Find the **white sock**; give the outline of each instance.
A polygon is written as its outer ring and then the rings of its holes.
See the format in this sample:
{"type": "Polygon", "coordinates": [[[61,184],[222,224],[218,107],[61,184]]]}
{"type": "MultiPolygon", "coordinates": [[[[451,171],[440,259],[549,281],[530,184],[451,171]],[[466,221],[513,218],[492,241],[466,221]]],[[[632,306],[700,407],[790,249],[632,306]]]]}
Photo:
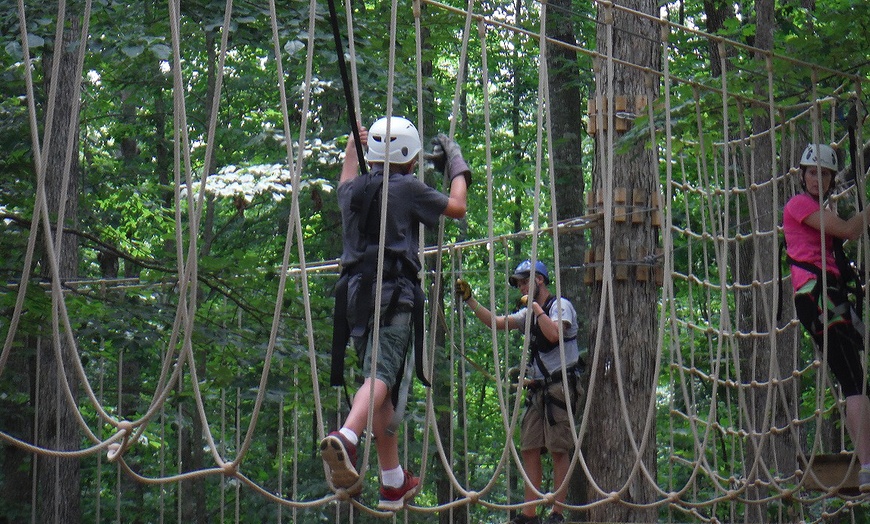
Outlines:
{"type": "Polygon", "coordinates": [[[393,469],[381,471],[382,484],[389,487],[398,488],[404,485],[404,472],[401,465],[393,469]]]}
{"type": "Polygon", "coordinates": [[[343,426],[339,431],[339,432],[346,437],[351,444],[355,446],[358,444],[359,438],[356,433],[352,430],[343,426]]]}

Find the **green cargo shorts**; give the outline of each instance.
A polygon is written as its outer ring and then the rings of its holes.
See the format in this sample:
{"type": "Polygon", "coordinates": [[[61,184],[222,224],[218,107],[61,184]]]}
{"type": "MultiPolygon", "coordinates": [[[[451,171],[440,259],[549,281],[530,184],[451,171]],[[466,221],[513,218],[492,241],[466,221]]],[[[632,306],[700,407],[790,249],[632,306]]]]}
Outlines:
{"type": "MultiPolygon", "coordinates": [[[[379,330],[379,344],[375,374],[375,378],[384,382],[391,392],[398,381],[403,370],[405,358],[412,344],[411,312],[398,312],[393,315],[388,325],[381,326],[379,330]]],[[[363,377],[372,377],[372,364],[371,353],[373,346],[373,339],[374,329],[370,328],[367,342],[358,346],[359,357],[362,363],[363,377]]]]}

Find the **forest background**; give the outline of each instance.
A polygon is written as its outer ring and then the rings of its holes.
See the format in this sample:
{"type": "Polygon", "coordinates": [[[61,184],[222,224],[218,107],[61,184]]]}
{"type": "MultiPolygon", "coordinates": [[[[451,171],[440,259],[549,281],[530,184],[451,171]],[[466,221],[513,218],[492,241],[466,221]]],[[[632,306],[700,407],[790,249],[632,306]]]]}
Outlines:
{"type": "MultiPolygon", "coordinates": [[[[177,319],[179,255],[176,215],[190,212],[186,201],[174,199],[178,121],[174,119],[172,44],[166,6],[104,0],[94,3],[82,77],[75,66],[83,3],[69,2],[64,44],[58,45],[56,4],[0,2],[0,229],[0,269],[5,286],[0,291],[0,331],[11,348],[0,374],[0,432],[57,450],[88,446],[60,397],[51,331],[50,267],[43,239],[38,242],[23,313],[8,340],[36,204],[38,164],[33,148],[19,7],[25,9],[37,129],[43,134],[48,114],[54,115],[52,156],[44,158],[47,198],[53,211],[66,194],[65,232],[59,269],[79,358],[115,417],[133,421],[149,407],[177,319]],[[56,100],[48,92],[52,73],[61,76],[56,100]],[[59,69],[51,68],[60,49],[59,69]]],[[[306,296],[297,273],[287,280],[270,377],[264,391],[258,388],[271,332],[287,230],[293,223],[291,191],[297,192],[306,263],[333,262],[340,254],[340,220],[334,190],[350,123],[325,5],[318,4],[312,36],[308,2],[289,1],[275,7],[290,121],[283,122],[268,4],[235,2],[225,65],[218,69],[225,3],[187,0],[180,4],[180,39],[191,169],[196,182],[205,172],[211,177],[197,234],[198,286],[192,342],[205,405],[226,457],[236,452],[258,392],[266,394],[264,411],[245,465],[245,473],[262,488],[292,500],[314,500],[328,491],[316,451],[321,423],[330,427],[341,411],[342,393],[326,388],[336,270],[311,271],[306,296]],[[321,385],[312,384],[306,320],[310,319],[321,385]],[[321,387],[324,419],[316,417],[311,392],[321,387]],[[208,127],[213,117],[218,123],[207,159],[208,127]],[[305,86],[307,52],[312,51],[312,82],[305,86]],[[290,188],[295,162],[302,162],[298,186],[290,188]],[[218,75],[222,75],[220,102],[214,105],[218,75]],[[307,132],[304,145],[297,142],[303,122],[307,132]],[[306,89],[312,104],[302,106],[306,89]]],[[[422,105],[418,106],[416,47],[410,3],[399,1],[395,71],[388,79],[391,8],[382,2],[353,2],[353,26],[362,123],[368,125],[388,110],[420,122],[426,139],[451,128],[475,174],[465,221],[446,224],[444,243],[507,235],[503,250],[492,249],[499,268],[494,301],[507,310],[519,297],[504,290],[505,272],[532,252],[529,236],[509,236],[588,214],[586,195],[601,185],[596,137],[587,133],[587,101],[604,88],[594,54],[552,44],[548,57],[551,140],[538,149],[541,47],[528,33],[489,31],[486,42],[490,90],[484,107],[480,40],[470,39],[467,64],[461,66],[463,15],[428,3],[422,6],[422,105]],[[538,154],[553,161],[554,202],[544,196],[536,210],[538,154]]],[[[292,520],[327,522],[347,508],[328,505],[302,509],[282,506],[218,474],[159,486],[137,483],[94,454],[74,459],[39,457],[4,440],[0,472],[0,521],[85,522],[120,520],[150,523],[164,518],[188,522],[292,520]]],[[[861,28],[870,27],[867,2],[842,0],[687,1],[666,4],[635,0],[619,4],[738,42],[867,78],[870,43],[861,28]]],[[[435,413],[456,474],[472,486],[489,477],[503,455],[504,429],[493,377],[519,362],[522,339],[509,338],[510,351],[494,366],[490,332],[469,323],[461,338],[439,325],[438,344],[461,345],[463,351],[436,361],[435,413]]],[[[160,417],[148,426],[128,464],[138,474],[153,477],[211,467],[189,387],[179,386],[166,400],[160,417]]],[[[670,74],[715,87],[726,74],[734,91],[751,93],[768,78],[756,53],[732,46],[724,62],[715,43],[692,31],[671,32],[670,74]]],[[[599,3],[549,1],[547,36],[583,49],[603,51],[599,3]]],[[[585,318],[598,310],[596,286],[584,284],[585,255],[600,233],[585,231],[567,236],[559,247],[561,287],[585,318]]],[[[784,105],[799,104],[836,90],[841,79],[775,62],[773,99],[784,105]]],[[[686,473],[674,467],[667,395],[661,395],[655,444],[642,459],[664,487],[686,473]]],[[[542,4],[518,0],[513,3],[478,3],[475,11],[533,32],[539,27],[542,4]]],[[[691,520],[693,516],[665,507],[597,509],[576,517],[616,521],[691,520]]],[[[485,244],[462,250],[461,272],[488,301],[490,252],[485,244]]],[[[604,444],[585,453],[600,484],[620,486],[637,457],[629,456],[620,467],[595,471],[599,464],[620,462],[604,444]]],[[[445,504],[457,496],[431,447],[431,478],[418,501],[422,505],[445,504]]],[[[658,24],[640,19],[618,39],[619,52],[629,57],[660,38],[658,24]]],[[[424,391],[419,387],[410,406],[408,454],[413,465],[423,451],[424,391]]],[[[693,90],[687,87],[673,91],[673,137],[695,126],[693,90]]],[[[426,517],[443,522],[497,522],[505,514],[472,505],[426,517]]],[[[640,344],[656,339],[657,292],[652,285],[639,300],[650,314],[640,330],[640,344]]],[[[650,122],[641,115],[615,152],[654,151],[642,138],[650,122]]],[[[444,257],[445,273],[431,277],[442,298],[431,311],[453,309],[449,283],[457,261],[444,257]]],[[[517,501],[521,485],[514,471],[492,497],[498,502],[517,501]]],[[[80,411],[99,435],[113,432],[85,401],[80,411]]],[[[570,500],[585,505],[595,496],[577,479],[570,500]]],[[[589,423],[590,442],[609,441],[606,423],[589,423]]],[[[542,234],[538,257],[552,265],[556,247],[542,234]]],[[[673,247],[675,270],[692,266],[677,240],[673,247]]],[[[790,510],[781,500],[759,511],[780,515],[790,510]]],[[[661,171],[645,182],[650,195],[660,191],[661,171]]],[[[721,132],[721,118],[704,118],[712,136],[721,132]]],[[[651,51],[647,66],[660,71],[662,54],[651,51]]],[[[585,346],[591,346],[596,326],[584,325],[585,346]]],[[[590,417],[620,416],[601,405],[590,417]]],[[[724,504],[710,513],[732,516],[734,507],[724,504]]],[[[289,250],[291,267],[301,263],[296,247],[289,250]]],[[[639,502],[653,500],[654,494],[632,492],[639,502]]],[[[672,381],[666,370],[658,377],[663,388],[672,381]]],[[[631,456],[624,439],[611,444],[631,456]]],[[[440,188],[438,177],[426,171],[427,181],[440,188]]],[[[640,397],[659,394],[647,384],[640,397]]],[[[841,122],[826,130],[842,133],[841,122]]]]}

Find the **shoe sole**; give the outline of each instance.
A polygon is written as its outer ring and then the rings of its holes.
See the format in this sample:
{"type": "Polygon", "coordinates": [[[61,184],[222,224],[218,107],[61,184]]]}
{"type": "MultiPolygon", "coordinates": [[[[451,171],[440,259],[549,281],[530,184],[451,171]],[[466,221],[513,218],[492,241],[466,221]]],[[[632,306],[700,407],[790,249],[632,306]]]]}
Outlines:
{"type": "MultiPolygon", "coordinates": [[[[348,489],[354,486],[359,479],[359,475],[346,453],[342,443],[337,437],[325,437],[321,443],[321,455],[328,472],[327,479],[333,490],[340,489],[348,489]]],[[[357,493],[362,489],[353,490],[357,493]]]]}
{"type": "Polygon", "coordinates": [[[415,497],[420,488],[419,484],[410,490],[400,499],[394,501],[392,500],[381,499],[377,505],[377,509],[383,511],[397,511],[403,509],[407,501],[415,497]]]}

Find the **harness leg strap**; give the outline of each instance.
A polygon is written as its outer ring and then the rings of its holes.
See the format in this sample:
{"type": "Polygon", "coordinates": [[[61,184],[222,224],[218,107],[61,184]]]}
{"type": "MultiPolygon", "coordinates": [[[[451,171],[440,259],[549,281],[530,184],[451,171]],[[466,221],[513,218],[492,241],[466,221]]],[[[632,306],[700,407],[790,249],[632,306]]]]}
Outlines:
{"type": "Polygon", "coordinates": [[[350,331],[346,314],[348,283],[348,279],[347,275],[343,275],[339,280],[336,286],[336,293],[333,323],[333,335],[331,355],[331,359],[330,382],[332,386],[339,386],[344,384],[344,362],[347,344],[350,337],[350,331]]]}

